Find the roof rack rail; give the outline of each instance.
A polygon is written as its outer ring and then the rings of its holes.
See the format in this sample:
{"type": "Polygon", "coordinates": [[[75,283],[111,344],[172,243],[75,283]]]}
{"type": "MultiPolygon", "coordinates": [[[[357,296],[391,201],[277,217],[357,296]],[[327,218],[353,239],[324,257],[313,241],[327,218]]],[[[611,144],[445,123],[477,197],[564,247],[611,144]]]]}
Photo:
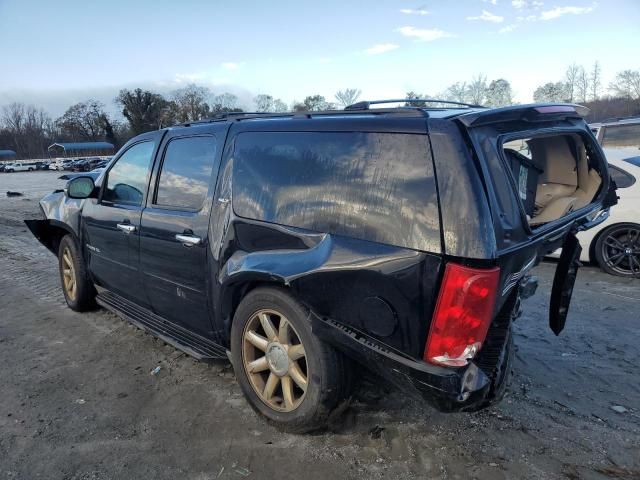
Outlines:
{"type": "Polygon", "coordinates": [[[275,118],[308,118],[352,114],[356,115],[365,113],[378,115],[387,114],[391,114],[411,116],[423,116],[428,114],[423,109],[408,107],[402,108],[380,108],[369,111],[364,109],[340,110],[307,111],[295,112],[221,112],[204,119],[179,123],[175,125],[188,127],[194,125],[199,125],[216,122],[227,121],[239,121],[256,119],[275,118]]]}
{"type": "Polygon", "coordinates": [[[484,108],[483,106],[475,104],[438,99],[409,99],[406,98],[402,99],[391,99],[385,100],[363,101],[345,107],[345,110],[369,110],[371,105],[390,103],[399,103],[403,102],[408,103],[437,103],[455,105],[471,108],[484,108]]]}

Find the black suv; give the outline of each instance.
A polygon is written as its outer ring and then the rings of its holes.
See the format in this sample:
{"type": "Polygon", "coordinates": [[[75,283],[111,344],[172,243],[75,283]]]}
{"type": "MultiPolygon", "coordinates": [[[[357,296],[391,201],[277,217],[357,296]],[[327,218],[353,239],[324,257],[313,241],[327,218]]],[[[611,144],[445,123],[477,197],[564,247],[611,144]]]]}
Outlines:
{"type": "Polygon", "coordinates": [[[230,358],[242,389],[253,408],[283,429],[300,432],[320,427],[348,392],[352,369],[366,367],[402,388],[420,394],[443,411],[476,410],[502,395],[513,349],[511,324],[520,311],[520,299],[534,293],[538,281],[528,273],[543,255],[563,246],[551,297],[550,326],[557,335],[564,326],[581,249],[573,234],[604,220],[616,198],[601,149],[583,119],[587,109],[573,105],[526,105],[497,109],[460,105],[444,108],[371,108],[375,102],[361,102],[341,111],[270,114],[229,114],[144,134],[129,141],[116,155],[106,171],[96,179],[82,175],[71,180],[64,192],[57,191],[40,201],[46,219],[26,222],[37,238],[58,256],[64,294],[69,307],[80,312],[93,307],[96,302],[199,359],[230,358]]]}

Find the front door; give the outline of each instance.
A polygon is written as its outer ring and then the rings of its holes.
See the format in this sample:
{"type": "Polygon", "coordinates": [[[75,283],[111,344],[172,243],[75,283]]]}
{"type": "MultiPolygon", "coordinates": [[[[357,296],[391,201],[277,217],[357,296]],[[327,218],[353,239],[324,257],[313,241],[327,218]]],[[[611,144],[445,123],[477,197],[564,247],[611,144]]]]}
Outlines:
{"type": "Polygon", "coordinates": [[[218,169],[220,155],[217,138],[214,134],[218,128],[212,126],[204,130],[210,133],[184,135],[184,131],[169,133],[162,145],[162,159],[155,170],[152,182],[153,187],[142,214],[140,230],[140,266],[147,296],[155,313],[180,325],[207,336],[211,331],[210,310],[207,299],[209,282],[208,267],[208,240],[207,236],[213,189],[218,169]]]}
{"type": "Polygon", "coordinates": [[[141,213],[147,189],[153,155],[159,134],[154,133],[127,148],[114,162],[103,181],[100,195],[97,200],[87,200],[83,208],[83,241],[90,271],[96,283],[129,299],[144,306],[148,304],[140,279],[138,266],[139,234],[141,213]]]}

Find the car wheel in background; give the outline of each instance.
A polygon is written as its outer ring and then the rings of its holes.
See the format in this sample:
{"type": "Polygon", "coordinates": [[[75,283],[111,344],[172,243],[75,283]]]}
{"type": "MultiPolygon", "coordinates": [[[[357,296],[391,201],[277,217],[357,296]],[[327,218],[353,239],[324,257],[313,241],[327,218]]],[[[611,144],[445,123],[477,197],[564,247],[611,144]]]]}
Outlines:
{"type": "Polygon", "coordinates": [[[29,166],[28,171],[30,171],[30,172],[34,170],[31,166],[30,168],[29,166]]]}
{"type": "Polygon", "coordinates": [[[609,274],[626,277],[640,277],[640,225],[632,223],[621,223],[607,228],[600,234],[596,242],[594,252],[596,261],[603,270],[609,274]]]}
{"type": "Polygon", "coordinates": [[[86,311],[96,307],[95,300],[96,292],[88,273],[78,245],[73,236],[69,234],[63,237],[59,246],[58,253],[59,269],[62,287],[65,299],[68,305],[72,310],[79,311],[86,311]]]}
{"type": "Polygon", "coordinates": [[[231,344],[232,360],[238,382],[252,407],[276,426],[284,431],[300,433],[311,431],[326,426],[330,414],[347,394],[346,360],[339,352],[321,341],[312,333],[308,310],[283,290],[275,288],[259,288],[250,292],[241,302],[234,316],[231,332],[231,344]]]}

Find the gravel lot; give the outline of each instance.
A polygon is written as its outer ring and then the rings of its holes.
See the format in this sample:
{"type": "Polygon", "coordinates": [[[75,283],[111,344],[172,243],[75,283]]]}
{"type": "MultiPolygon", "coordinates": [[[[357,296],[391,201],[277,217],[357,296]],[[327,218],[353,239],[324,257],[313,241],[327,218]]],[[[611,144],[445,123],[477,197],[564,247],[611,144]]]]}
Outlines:
{"type": "Polygon", "coordinates": [[[594,478],[640,479],[640,380],[637,348],[640,343],[640,281],[611,278],[592,266],[581,269],[566,330],[556,338],[547,326],[547,305],[555,263],[546,263],[537,268],[541,284],[537,295],[524,303],[524,313],[515,327],[517,352],[510,389],[502,404],[476,414],[442,414],[368,378],[362,380],[344,417],[325,433],[302,436],[283,434],[265,424],[245,403],[228,363],[199,363],[103,310],[79,315],[66,308],[60,291],[55,258],[31,236],[21,220],[38,216],[38,199],[63,183],[54,172],[0,174],[0,474],[0,478],[111,479],[249,479],[303,477],[307,480],[334,478],[594,478]],[[24,196],[7,198],[6,190],[23,192],[24,196]],[[162,368],[157,375],[149,374],[157,365],[162,368]]]}

